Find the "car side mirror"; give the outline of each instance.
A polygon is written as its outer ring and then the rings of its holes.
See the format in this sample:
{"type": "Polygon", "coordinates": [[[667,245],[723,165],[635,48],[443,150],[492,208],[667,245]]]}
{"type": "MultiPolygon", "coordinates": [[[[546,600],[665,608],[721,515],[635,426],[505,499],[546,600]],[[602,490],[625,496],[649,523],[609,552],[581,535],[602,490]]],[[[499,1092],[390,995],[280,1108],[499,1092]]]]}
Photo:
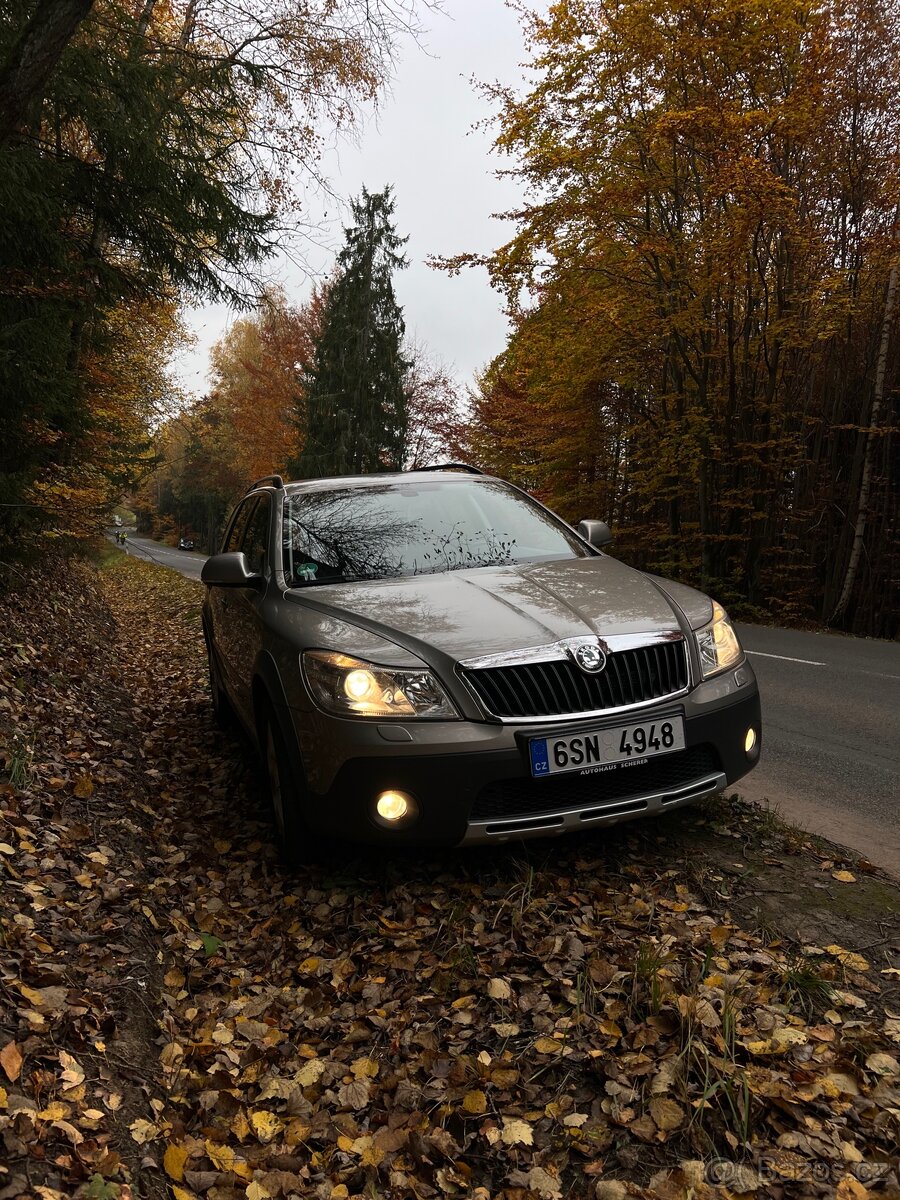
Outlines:
{"type": "Polygon", "coordinates": [[[577,532],[595,548],[601,548],[613,541],[613,535],[607,523],[599,520],[587,519],[578,522],[577,532]]]}
{"type": "Polygon", "coordinates": [[[228,552],[215,555],[206,560],[201,570],[201,580],[205,585],[228,587],[259,587],[263,581],[262,575],[252,572],[249,568],[247,557],[243,552],[228,552]]]}

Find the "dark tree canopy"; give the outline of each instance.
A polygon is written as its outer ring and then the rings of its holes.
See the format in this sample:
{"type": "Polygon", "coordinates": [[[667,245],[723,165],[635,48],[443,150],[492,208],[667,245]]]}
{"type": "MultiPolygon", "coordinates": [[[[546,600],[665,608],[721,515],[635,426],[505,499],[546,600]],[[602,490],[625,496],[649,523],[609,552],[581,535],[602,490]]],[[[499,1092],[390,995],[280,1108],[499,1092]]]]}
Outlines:
{"type": "Polygon", "coordinates": [[[404,320],[393,290],[392,274],[407,264],[400,250],[407,240],[398,236],[393,223],[394,204],[390,187],[372,195],[365,190],[352,207],[354,225],[345,231],[346,242],[338,258],[338,274],[329,292],[311,378],[303,400],[300,423],[305,432],[305,446],[293,466],[297,476],[312,477],[395,469],[403,465],[407,436],[406,376],[410,365],[403,352],[404,320]]]}

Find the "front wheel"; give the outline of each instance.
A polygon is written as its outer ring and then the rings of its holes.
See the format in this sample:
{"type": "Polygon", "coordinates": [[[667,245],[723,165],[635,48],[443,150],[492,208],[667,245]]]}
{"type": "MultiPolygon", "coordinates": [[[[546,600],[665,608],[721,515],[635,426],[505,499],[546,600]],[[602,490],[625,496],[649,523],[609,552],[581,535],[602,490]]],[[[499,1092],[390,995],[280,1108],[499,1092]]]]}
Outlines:
{"type": "Polygon", "coordinates": [[[290,867],[296,867],[315,859],[316,841],[305,819],[303,809],[306,792],[302,771],[292,762],[275,715],[270,711],[267,715],[262,743],[263,761],[267,786],[275,824],[278,847],[283,861],[290,867]]]}

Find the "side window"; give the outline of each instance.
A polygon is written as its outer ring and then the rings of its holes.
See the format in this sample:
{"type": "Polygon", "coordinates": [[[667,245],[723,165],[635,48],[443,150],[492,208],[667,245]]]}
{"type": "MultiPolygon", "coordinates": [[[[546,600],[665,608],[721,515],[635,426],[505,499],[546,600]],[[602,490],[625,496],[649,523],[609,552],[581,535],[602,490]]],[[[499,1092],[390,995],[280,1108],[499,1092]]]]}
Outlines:
{"type": "Polygon", "coordinates": [[[267,496],[262,496],[247,527],[243,539],[241,548],[247,557],[249,569],[255,573],[264,574],[267,559],[270,507],[270,502],[267,496]]]}
{"type": "Polygon", "coordinates": [[[245,501],[239,506],[233,519],[221,552],[234,552],[241,548],[244,535],[247,525],[256,504],[256,497],[245,501]]]}

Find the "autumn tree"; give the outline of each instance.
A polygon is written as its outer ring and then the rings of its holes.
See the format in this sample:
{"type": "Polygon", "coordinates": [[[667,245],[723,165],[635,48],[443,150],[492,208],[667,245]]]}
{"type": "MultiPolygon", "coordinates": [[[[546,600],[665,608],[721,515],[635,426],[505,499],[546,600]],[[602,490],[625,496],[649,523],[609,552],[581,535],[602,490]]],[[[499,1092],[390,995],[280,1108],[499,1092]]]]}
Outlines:
{"type": "Polygon", "coordinates": [[[499,150],[510,155],[528,199],[514,215],[518,233],[488,259],[459,258],[450,266],[481,260],[508,298],[514,336],[478,394],[472,435],[490,449],[492,428],[509,430],[495,446],[571,517],[608,516],[618,523],[627,553],[648,566],[681,574],[754,611],[825,620],[838,607],[854,545],[859,569],[845,613],[860,632],[890,632],[895,621],[897,480],[891,475],[890,434],[898,368],[896,322],[885,320],[887,290],[897,251],[895,210],[900,160],[900,97],[893,83],[900,61],[897,0],[795,0],[762,8],[748,0],[629,0],[612,7],[581,0],[563,1],[525,18],[535,84],[521,96],[499,89],[499,150]],[[512,387],[521,398],[518,431],[503,418],[512,387]]]}
{"type": "Polygon", "coordinates": [[[86,372],[106,343],[105,316],[121,302],[179,294],[246,304],[258,296],[257,267],[297,219],[299,200],[291,182],[316,171],[322,124],[342,125],[353,119],[356,104],[377,96],[396,38],[412,18],[405,0],[251,0],[237,8],[227,0],[95,0],[94,6],[61,0],[10,0],[0,15],[0,121],[9,135],[0,144],[0,500],[0,541],[13,541],[24,513],[47,514],[28,489],[60,479],[73,479],[83,465],[81,431],[87,428],[86,372]]]}
{"type": "Polygon", "coordinates": [[[408,424],[406,379],[410,364],[403,351],[404,321],[394,293],[393,273],[407,265],[401,251],[406,239],[399,237],[393,223],[394,204],[389,187],[372,195],[364,189],[361,198],[352,202],[353,225],[345,231],[345,244],[338,257],[335,277],[329,288],[309,381],[299,409],[298,423],[305,432],[305,442],[292,467],[301,478],[400,468],[405,458],[408,424]]]}
{"type": "Polygon", "coordinates": [[[164,535],[191,531],[210,552],[215,548],[223,521],[236,497],[256,478],[272,473],[284,473],[297,444],[296,408],[310,374],[315,340],[319,336],[328,284],[316,287],[304,305],[291,305],[280,290],[268,290],[253,314],[236,319],[211,351],[210,386],[206,394],[160,424],[153,443],[158,465],[138,493],[137,504],[142,529],[164,535]]]}

